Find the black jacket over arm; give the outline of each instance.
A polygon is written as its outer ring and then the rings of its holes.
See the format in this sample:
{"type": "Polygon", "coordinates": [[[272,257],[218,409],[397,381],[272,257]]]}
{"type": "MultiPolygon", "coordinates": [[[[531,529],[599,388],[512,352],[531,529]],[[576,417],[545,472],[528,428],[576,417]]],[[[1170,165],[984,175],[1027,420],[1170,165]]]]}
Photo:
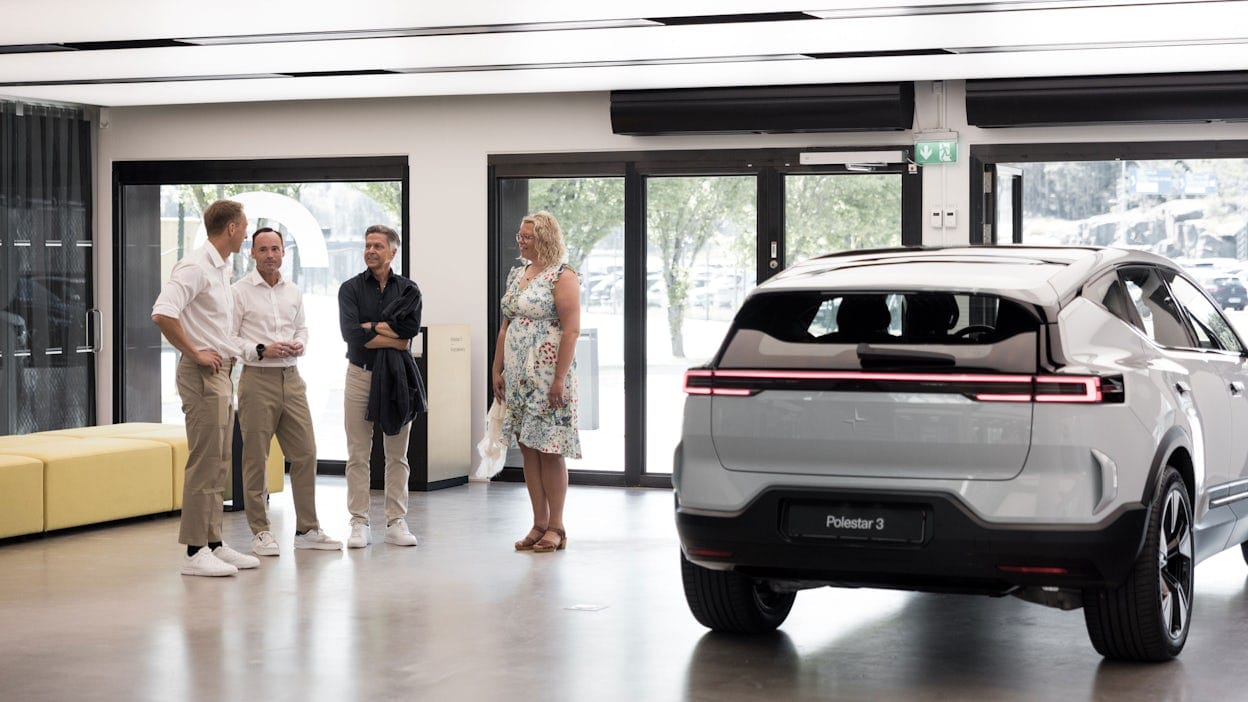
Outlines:
{"type": "MultiPolygon", "coordinates": [[[[376,350],[373,358],[372,381],[366,419],[379,423],[386,435],[398,434],[402,426],[413,420],[418,413],[427,411],[427,399],[422,378],[410,351],[384,348],[376,350]]],[[[420,332],[422,305],[421,294],[416,284],[404,288],[398,298],[389,302],[381,311],[380,320],[388,323],[393,331],[401,338],[410,339],[420,332]]]]}

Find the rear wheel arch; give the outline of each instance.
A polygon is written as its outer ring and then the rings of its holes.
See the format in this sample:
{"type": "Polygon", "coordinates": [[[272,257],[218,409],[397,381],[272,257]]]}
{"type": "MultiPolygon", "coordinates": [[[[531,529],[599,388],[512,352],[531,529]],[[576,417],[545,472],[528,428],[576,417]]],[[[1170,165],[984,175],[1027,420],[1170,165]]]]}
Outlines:
{"type": "Polygon", "coordinates": [[[1170,467],[1177,471],[1182,479],[1192,501],[1196,502],[1195,488],[1196,484],[1195,468],[1190,449],[1190,440],[1185,430],[1176,426],[1167,431],[1159,442],[1150,466],[1141,501],[1145,505],[1151,504],[1157,495],[1162,474],[1165,468],[1170,467]]]}
{"type": "Polygon", "coordinates": [[[1145,543],[1127,579],[1117,587],[1085,590],[1083,596],[1085,621],[1091,642],[1098,652],[1108,658],[1139,661],[1162,661],[1174,658],[1184,647],[1190,628],[1194,590],[1193,586],[1194,556],[1192,512],[1188,491],[1174,465],[1162,470],[1157,499],[1149,504],[1145,543]]]}

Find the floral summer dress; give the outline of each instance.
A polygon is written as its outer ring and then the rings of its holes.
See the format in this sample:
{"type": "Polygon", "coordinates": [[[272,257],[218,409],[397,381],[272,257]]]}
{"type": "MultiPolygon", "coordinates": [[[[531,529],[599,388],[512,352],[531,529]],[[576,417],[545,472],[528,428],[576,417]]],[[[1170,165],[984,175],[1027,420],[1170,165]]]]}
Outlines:
{"type": "Polygon", "coordinates": [[[575,358],[570,366],[564,381],[566,401],[563,407],[553,408],[548,403],[548,392],[554,380],[557,354],[562,332],[554,301],[554,285],[562,272],[572,270],[561,264],[543,270],[521,290],[524,266],[514,267],[509,274],[501,305],[503,315],[510,320],[505,339],[503,373],[505,385],[506,411],[502,428],[503,435],[511,437],[513,445],[518,434],[520,443],[544,453],[557,454],[570,458],[581,458],[577,414],[578,396],[575,358]]]}

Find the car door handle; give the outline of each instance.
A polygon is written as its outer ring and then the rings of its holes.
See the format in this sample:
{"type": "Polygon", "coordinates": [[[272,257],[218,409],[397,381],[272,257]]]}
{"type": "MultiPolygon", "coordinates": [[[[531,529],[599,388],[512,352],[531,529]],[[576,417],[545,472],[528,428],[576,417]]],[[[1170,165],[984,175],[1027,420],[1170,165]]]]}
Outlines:
{"type": "Polygon", "coordinates": [[[1244,383],[1239,381],[1233,381],[1229,383],[1229,389],[1232,396],[1237,397],[1243,396],[1245,388],[1244,383]]]}
{"type": "Polygon", "coordinates": [[[1190,394],[1191,388],[1186,382],[1180,381],[1175,383],[1175,390],[1181,394],[1186,395],[1190,394]]]}

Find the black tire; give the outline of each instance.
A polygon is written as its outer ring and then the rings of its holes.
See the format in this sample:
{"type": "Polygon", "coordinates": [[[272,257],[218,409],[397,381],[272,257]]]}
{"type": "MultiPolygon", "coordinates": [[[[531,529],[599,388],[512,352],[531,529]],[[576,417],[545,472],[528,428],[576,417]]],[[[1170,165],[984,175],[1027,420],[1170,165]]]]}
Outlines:
{"type": "Polygon", "coordinates": [[[758,634],[773,631],[786,619],[795,600],[796,592],[775,592],[765,582],[757,581],[734,572],[711,570],[689,562],[681,553],[682,577],[686,599],[691,612],[698,622],[715,631],[735,633],[758,634]]]}
{"type": "Polygon", "coordinates": [[[1085,622],[1092,645],[1106,658],[1136,661],[1165,661],[1176,657],[1184,647],[1190,626],[1193,598],[1194,554],[1190,498],[1181,477],[1172,467],[1167,467],[1162,476],[1157,498],[1150,507],[1144,544],[1126,581],[1119,588],[1084,591],[1085,622]]]}

